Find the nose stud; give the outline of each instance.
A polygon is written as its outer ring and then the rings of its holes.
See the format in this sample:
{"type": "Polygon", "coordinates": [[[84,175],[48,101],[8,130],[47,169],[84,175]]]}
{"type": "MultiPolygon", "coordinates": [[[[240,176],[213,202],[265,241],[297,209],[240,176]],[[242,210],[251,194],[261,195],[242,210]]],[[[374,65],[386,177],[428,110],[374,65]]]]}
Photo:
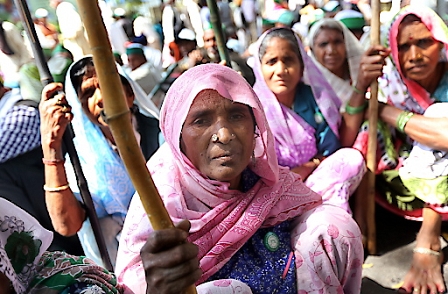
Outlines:
{"type": "Polygon", "coordinates": [[[421,60],[419,59],[423,59],[423,55],[420,53],[419,52],[416,56],[416,59],[421,60]]]}
{"type": "MultiPolygon", "coordinates": [[[[213,134],[211,137],[212,142],[215,143],[219,142],[219,138],[217,134],[213,134]]],[[[231,136],[232,139],[235,138],[235,134],[232,133],[231,136]]]]}

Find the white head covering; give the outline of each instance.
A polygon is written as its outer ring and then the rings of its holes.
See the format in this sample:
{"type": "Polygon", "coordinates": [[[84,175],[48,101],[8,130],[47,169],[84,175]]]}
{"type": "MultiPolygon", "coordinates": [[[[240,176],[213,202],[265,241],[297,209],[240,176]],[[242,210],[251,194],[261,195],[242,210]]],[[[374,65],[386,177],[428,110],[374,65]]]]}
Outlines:
{"type": "MultiPolygon", "coordinates": [[[[358,74],[361,57],[364,51],[361,45],[357,39],[344,24],[337,20],[328,18],[327,19],[323,19],[315,23],[310,30],[307,38],[310,48],[314,48],[314,40],[322,27],[328,27],[340,30],[343,34],[350,76],[350,80],[356,82],[358,74]]],[[[353,92],[350,82],[342,79],[331,72],[319,62],[316,59],[311,49],[309,52],[309,53],[314,62],[315,62],[341,101],[341,110],[343,111],[353,92]]]]}
{"type": "Polygon", "coordinates": [[[48,17],[48,13],[49,14],[47,10],[43,8],[40,8],[36,10],[34,15],[36,19],[37,18],[44,18],[48,17]]]}

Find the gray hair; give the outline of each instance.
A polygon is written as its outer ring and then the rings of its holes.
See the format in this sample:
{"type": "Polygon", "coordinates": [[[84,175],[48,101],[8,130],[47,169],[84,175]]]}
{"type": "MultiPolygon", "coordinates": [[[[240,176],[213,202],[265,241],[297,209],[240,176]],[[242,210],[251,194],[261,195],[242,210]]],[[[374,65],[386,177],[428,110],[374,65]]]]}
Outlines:
{"type": "Polygon", "coordinates": [[[287,41],[290,43],[294,51],[302,62],[302,58],[300,53],[300,49],[298,45],[298,42],[296,34],[290,29],[288,28],[277,28],[268,32],[261,42],[259,49],[259,52],[258,56],[260,60],[261,61],[263,57],[266,53],[270,41],[274,38],[280,38],[287,41]]]}
{"type": "Polygon", "coordinates": [[[324,30],[328,29],[340,31],[343,35],[343,29],[342,24],[338,21],[334,19],[322,19],[311,26],[308,36],[308,44],[312,49],[314,46],[314,42],[317,36],[324,30]]]}

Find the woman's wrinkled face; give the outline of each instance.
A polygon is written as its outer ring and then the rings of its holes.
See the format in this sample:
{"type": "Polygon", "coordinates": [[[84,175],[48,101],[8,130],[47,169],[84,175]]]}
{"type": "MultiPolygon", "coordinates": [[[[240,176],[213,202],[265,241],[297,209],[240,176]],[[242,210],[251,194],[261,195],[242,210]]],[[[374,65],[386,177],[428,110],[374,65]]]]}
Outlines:
{"type": "Polygon", "coordinates": [[[439,61],[440,51],[443,45],[434,39],[431,33],[425,25],[420,20],[408,23],[404,23],[399,26],[399,30],[397,38],[399,62],[403,75],[408,78],[420,83],[432,78],[433,73],[436,68],[439,61]]]}
{"type": "MultiPolygon", "coordinates": [[[[107,123],[103,119],[101,115],[102,110],[104,109],[103,100],[97,76],[95,74],[89,77],[84,77],[83,81],[82,81],[78,96],[81,103],[83,109],[88,118],[95,124],[101,126],[107,126],[107,123]]],[[[129,108],[133,106],[134,97],[133,93],[128,90],[124,90],[124,94],[126,98],[127,104],[129,108]]]]}
{"type": "Polygon", "coordinates": [[[194,100],[191,106],[182,129],[181,140],[181,150],[198,170],[207,177],[214,180],[230,183],[230,189],[238,189],[240,184],[241,173],[249,164],[254,148],[255,141],[254,136],[254,121],[249,106],[244,104],[234,102],[222,96],[216,90],[204,90],[199,93],[194,100]],[[212,137],[215,133],[218,139],[214,141],[212,137]]]}
{"type": "Polygon", "coordinates": [[[344,41],[344,37],[342,32],[336,29],[332,29],[324,28],[315,36],[314,40],[314,44],[312,50],[317,61],[333,73],[339,72],[343,67],[346,61],[346,50],[344,41]]]}
{"type": "Polygon", "coordinates": [[[303,75],[303,66],[301,60],[294,50],[291,43],[284,39],[277,37],[275,37],[270,40],[265,53],[261,60],[261,69],[265,81],[270,90],[279,98],[279,96],[284,96],[295,92],[296,87],[303,75]]]}

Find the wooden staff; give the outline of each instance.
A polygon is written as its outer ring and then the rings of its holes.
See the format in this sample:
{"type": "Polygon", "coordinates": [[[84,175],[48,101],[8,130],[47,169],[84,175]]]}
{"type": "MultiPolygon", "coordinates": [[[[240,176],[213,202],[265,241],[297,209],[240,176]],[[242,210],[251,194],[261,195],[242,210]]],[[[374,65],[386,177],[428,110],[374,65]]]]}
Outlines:
{"type": "MultiPolygon", "coordinates": [[[[376,253],[376,235],[375,212],[375,197],[376,193],[375,188],[375,183],[377,162],[376,161],[377,139],[378,104],[378,81],[376,80],[371,83],[371,95],[369,103],[369,131],[368,136],[367,169],[368,167],[367,177],[368,181],[367,186],[366,213],[367,239],[367,249],[369,253],[374,254],[376,253]]],[[[372,0],[371,3],[372,13],[370,37],[371,41],[371,45],[380,45],[380,0],[372,0]]]]}
{"type": "MultiPolygon", "coordinates": [[[[63,135],[63,144],[69,156],[75,174],[81,197],[85,206],[87,215],[90,221],[92,229],[100,254],[104,267],[108,270],[112,272],[113,268],[98,218],[90,192],[88,188],[87,181],[83,172],[78,154],[75,148],[73,141],[74,134],[71,122],[67,127],[63,135]]],[[[35,61],[38,68],[41,81],[44,86],[53,82],[53,78],[48,67],[47,61],[45,59],[41,45],[38,39],[28,6],[25,0],[15,0],[15,4],[17,7],[33,52],[35,61]]]]}
{"type": "MultiPolygon", "coordinates": [[[[173,227],[173,223],[160,197],[149,172],[147,168],[144,157],[135,137],[132,125],[130,119],[130,111],[125,99],[122,86],[113,56],[109,39],[103,22],[97,0],[77,0],[79,11],[88,35],[96,72],[101,88],[102,96],[104,100],[104,109],[108,124],[111,130],[120,154],[134,186],[138,193],[146,213],[152,226],[156,230],[165,229],[173,227]]],[[[193,285],[186,293],[196,293],[196,289],[193,285]]]]}
{"type": "Polygon", "coordinates": [[[229,54],[227,49],[223,31],[222,30],[222,24],[219,12],[218,7],[215,0],[207,0],[207,6],[210,11],[210,21],[212,25],[212,29],[214,30],[216,40],[221,61],[225,60],[228,67],[231,67],[231,62],[229,54]]]}

